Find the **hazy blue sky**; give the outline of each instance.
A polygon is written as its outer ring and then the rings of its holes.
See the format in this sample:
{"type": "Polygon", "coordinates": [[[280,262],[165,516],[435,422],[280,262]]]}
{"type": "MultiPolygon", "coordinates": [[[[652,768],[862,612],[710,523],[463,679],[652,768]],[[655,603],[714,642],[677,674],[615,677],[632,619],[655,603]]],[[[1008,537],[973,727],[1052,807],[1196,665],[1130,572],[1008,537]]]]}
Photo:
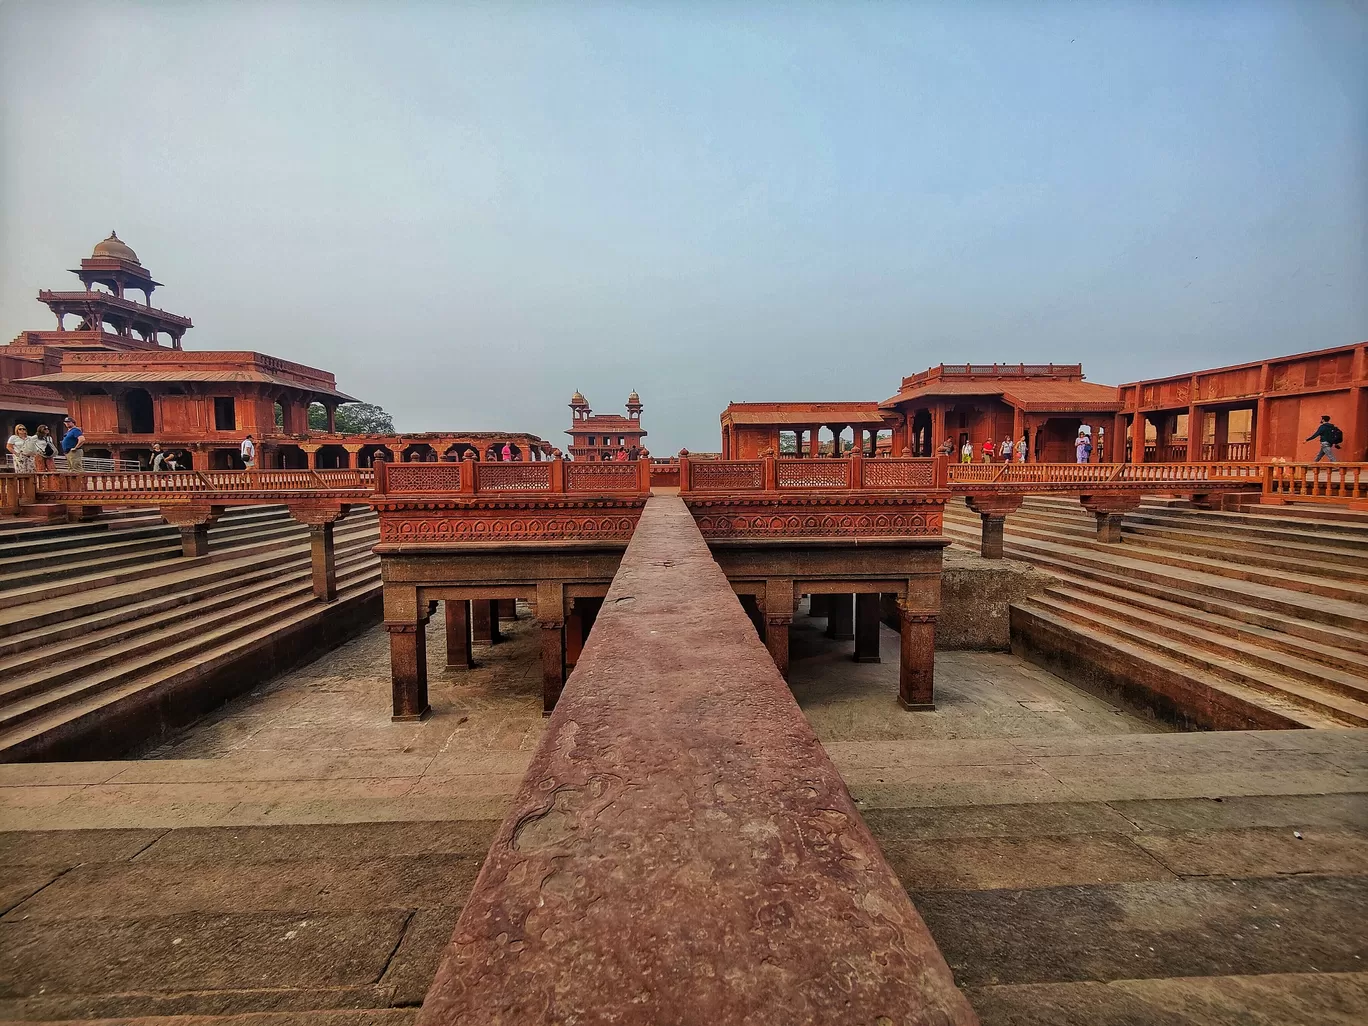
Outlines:
{"type": "Polygon", "coordinates": [[[1346,2],[829,4],[438,4],[8,3],[0,7],[1,333],[51,325],[35,291],[74,283],[66,271],[113,227],[163,283],[158,304],[194,317],[187,347],[254,349],[333,370],[342,389],[391,409],[400,429],[519,428],[562,440],[570,392],[581,388],[599,413],[618,411],[630,388],[641,392],[654,451],[717,448],[718,414],[729,400],[886,398],[905,375],[943,361],[1082,361],[1090,379],[1108,383],[1362,340],[1368,328],[1368,5],[1346,2]]]}

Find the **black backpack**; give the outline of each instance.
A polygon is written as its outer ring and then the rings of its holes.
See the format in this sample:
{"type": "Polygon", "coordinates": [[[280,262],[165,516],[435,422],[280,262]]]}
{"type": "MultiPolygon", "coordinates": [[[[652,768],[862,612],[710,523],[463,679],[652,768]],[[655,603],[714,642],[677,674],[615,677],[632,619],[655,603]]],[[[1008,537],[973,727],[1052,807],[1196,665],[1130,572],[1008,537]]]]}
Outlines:
{"type": "Polygon", "coordinates": [[[1331,424],[1329,427],[1329,441],[1331,445],[1338,446],[1343,442],[1344,436],[1342,431],[1338,426],[1331,424]]]}

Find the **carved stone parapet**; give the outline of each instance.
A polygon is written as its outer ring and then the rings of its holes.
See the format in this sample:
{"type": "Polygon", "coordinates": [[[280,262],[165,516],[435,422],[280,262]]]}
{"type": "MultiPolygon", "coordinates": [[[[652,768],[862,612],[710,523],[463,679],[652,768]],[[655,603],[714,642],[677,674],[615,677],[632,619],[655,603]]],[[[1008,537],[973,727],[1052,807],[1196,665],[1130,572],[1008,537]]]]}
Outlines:
{"type": "Polygon", "coordinates": [[[945,493],[931,492],[914,495],[803,495],[765,494],[730,497],[695,495],[683,496],[705,539],[807,537],[872,537],[941,536],[945,493]]]}
{"type": "Polygon", "coordinates": [[[621,498],[532,498],[410,499],[377,501],[373,504],[380,516],[380,544],[414,543],[595,540],[628,541],[646,503],[646,496],[625,496],[621,498]]]}

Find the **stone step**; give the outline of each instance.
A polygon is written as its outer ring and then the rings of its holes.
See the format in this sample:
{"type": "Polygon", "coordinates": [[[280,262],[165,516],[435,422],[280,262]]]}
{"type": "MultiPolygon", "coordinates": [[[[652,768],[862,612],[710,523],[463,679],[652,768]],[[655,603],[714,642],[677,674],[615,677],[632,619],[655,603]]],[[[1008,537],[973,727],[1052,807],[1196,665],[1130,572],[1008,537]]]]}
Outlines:
{"type": "Polygon", "coordinates": [[[1163,584],[1176,592],[1195,592],[1342,628],[1368,634],[1368,607],[1363,589],[1326,584],[1318,590],[1329,593],[1308,599],[1295,581],[1282,582],[1271,574],[1238,576],[1214,572],[1201,565],[1176,566],[1155,561],[1149,553],[1095,552],[1060,543],[1018,539],[1008,535],[1005,546],[1006,554],[1049,568],[1058,564],[1071,571],[1110,580],[1133,579],[1163,584]]]}
{"type": "MultiPolygon", "coordinates": [[[[1248,567],[1283,571],[1274,581],[1286,580],[1290,574],[1368,587],[1368,558],[1346,550],[1342,554],[1321,549],[1315,550],[1288,545],[1268,546],[1281,555],[1260,551],[1261,546],[1248,544],[1239,539],[1224,540],[1216,537],[1209,543],[1187,537],[1163,538],[1147,529],[1139,530],[1127,524],[1123,527],[1124,549],[1134,555],[1136,547],[1152,550],[1154,561],[1180,566],[1189,565],[1189,556],[1201,560],[1204,569],[1221,568],[1219,572],[1247,579],[1248,567]]],[[[1039,526],[1034,518],[1018,516],[1008,519],[1006,536],[1051,541],[1067,538],[1081,547],[1098,551],[1113,551],[1116,545],[1096,541],[1091,525],[1086,532],[1059,530],[1051,526],[1039,526]]]]}
{"type": "MultiPolygon", "coordinates": [[[[269,554],[282,544],[290,544],[297,538],[302,544],[307,542],[307,527],[301,524],[263,530],[259,535],[247,535],[229,540],[229,545],[220,544],[216,552],[212,547],[207,556],[155,561],[147,565],[103,571],[89,570],[79,575],[6,590],[4,596],[10,608],[51,600],[96,589],[141,585],[151,575],[173,574],[188,566],[200,566],[208,563],[258,554],[269,554]]],[[[6,633],[4,611],[0,609],[0,637],[6,633]]]]}
{"type": "MultiPolygon", "coordinates": [[[[284,590],[270,600],[199,618],[180,629],[164,631],[147,643],[135,642],[120,648],[112,660],[94,660],[88,672],[64,675],[39,690],[10,696],[8,682],[0,694],[0,738],[34,719],[158,671],[162,667],[193,659],[195,653],[208,646],[229,644],[256,631],[260,624],[294,611],[309,610],[311,604],[323,608],[305,585],[297,583],[293,589],[284,590]]],[[[339,574],[339,590],[378,578],[378,566],[362,565],[339,574]]]]}
{"type": "MultiPolygon", "coordinates": [[[[135,565],[144,560],[175,558],[182,554],[178,530],[174,536],[156,540],[149,544],[141,543],[126,551],[113,544],[70,550],[64,560],[60,554],[53,557],[32,556],[22,560],[0,560],[0,591],[10,592],[27,586],[60,581],[72,576],[102,570],[112,570],[135,565]]],[[[222,551],[250,543],[282,537],[308,529],[287,517],[280,517],[243,524],[231,523],[216,534],[211,528],[210,546],[222,551]]]]}
{"type": "Polygon", "coordinates": [[[1164,650],[1174,657],[1258,689],[1261,681],[1282,690],[1281,680],[1293,681],[1361,703],[1368,701],[1368,677],[1336,669],[1280,651],[1275,651],[1193,623],[1172,620],[1151,609],[1143,609],[1057,584],[1047,589],[1049,607],[1064,616],[1086,623],[1100,622],[1123,625],[1165,639],[1164,650]]]}
{"type": "Polygon", "coordinates": [[[1368,532],[1356,531],[1307,531],[1292,523],[1270,520],[1265,523],[1251,523],[1231,522],[1222,515],[1195,511],[1184,516],[1167,516],[1142,509],[1126,515],[1125,525],[1138,529],[1178,529],[1203,533],[1211,536],[1308,545],[1329,551],[1342,551],[1360,555],[1368,553],[1368,532]]]}
{"type": "MultiPolygon", "coordinates": [[[[72,554],[74,550],[97,554],[122,546],[127,548],[136,544],[171,543],[179,544],[179,530],[157,518],[153,520],[133,522],[127,525],[106,525],[103,531],[90,532],[73,530],[57,533],[45,538],[16,540],[0,548],[0,573],[8,572],[13,565],[24,557],[45,557],[70,560],[82,558],[72,554]]],[[[210,530],[211,537],[233,530],[239,531],[257,524],[274,523],[289,519],[284,507],[248,507],[228,511],[210,530]]]]}
{"type": "MultiPolygon", "coordinates": [[[[230,578],[191,576],[181,583],[185,586],[168,589],[158,588],[154,597],[139,596],[126,604],[104,609],[55,624],[39,615],[36,626],[0,638],[0,674],[4,673],[10,659],[18,654],[80,638],[87,643],[94,635],[121,624],[145,618],[167,621],[186,615],[186,610],[198,602],[217,599],[226,594],[224,580],[235,590],[257,587],[270,587],[285,572],[286,562],[263,561],[254,558],[235,569],[230,578]]],[[[375,539],[374,528],[358,524],[350,533],[339,528],[334,538],[338,560],[369,554],[375,539]]],[[[308,570],[307,550],[282,550],[282,560],[288,559],[302,570],[308,570]]]]}
{"type": "Polygon", "coordinates": [[[1355,640],[1313,624],[1260,610],[1212,603],[1202,606],[1186,604],[1163,589],[1144,591],[1136,587],[1118,587],[1099,581],[1054,571],[1061,585],[1074,591],[1095,595],[1151,613],[1154,617],[1215,629],[1279,653],[1287,653],[1323,666],[1342,670],[1368,679],[1368,640],[1362,640],[1360,649],[1351,648],[1355,640]]]}
{"type": "MultiPolygon", "coordinates": [[[[209,596],[179,606],[170,611],[160,610],[99,630],[82,633],[76,646],[65,638],[0,659],[0,707],[79,677],[159,650],[164,644],[190,632],[202,632],[241,615],[244,608],[265,608],[275,601],[293,596],[303,586],[312,587],[312,577],[307,552],[302,557],[279,563],[267,579],[257,580],[247,587],[214,588],[209,596]]],[[[336,567],[339,579],[374,562],[367,541],[348,550],[338,546],[336,567]]]]}
{"type": "Polygon", "coordinates": [[[47,758],[83,759],[109,757],[158,734],[242,690],[239,667],[266,659],[274,672],[307,656],[320,637],[340,640],[349,623],[370,607],[377,611],[382,586],[378,563],[339,584],[337,601],[325,604],[314,599],[311,591],[300,594],[294,602],[252,618],[226,637],[217,633],[178,648],[179,657],[108,688],[87,688],[79,693],[67,694],[37,715],[0,732],[0,761],[24,761],[47,758]],[[269,661],[275,652],[285,653],[282,659],[269,661]]]}
{"type": "Polygon", "coordinates": [[[1263,517],[1285,517],[1329,523],[1350,524],[1368,528],[1368,512],[1335,505],[1324,505],[1312,503],[1299,503],[1280,505],[1261,505],[1241,504],[1235,512],[1263,517]]]}
{"type": "MultiPolygon", "coordinates": [[[[28,592],[12,592],[6,596],[10,601],[0,609],[0,639],[45,625],[53,625],[115,609],[146,597],[150,586],[155,588],[158,595],[169,595],[206,584],[231,580],[244,569],[261,566],[263,557],[276,557],[289,545],[307,546],[307,533],[301,533],[297,538],[269,540],[263,544],[239,547],[189,559],[181,558],[147,565],[138,572],[129,571],[111,574],[98,574],[57,585],[37,587],[28,592]]],[[[337,526],[335,537],[356,530],[375,530],[376,517],[372,514],[349,518],[337,526]]]]}
{"type": "MultiPolygon", "coordinates": [[[[1291,727],[1344,727],[1341,717],[1316,705],[1299,705],[1287,695],[1256,690],[1168,656],[1146,640],[1139,640],[1104,629],[1099,623],[1085,628],[1045,604],[1029,599],[1011,606],[1013,650],[1088,690],[1120,691],[1132,702],[1156,709],[1160,714],[1206,729],[1281,729],[1291,727]]],[[[1361,710],[1368,723],[1368,705],[1361,710]]]]}

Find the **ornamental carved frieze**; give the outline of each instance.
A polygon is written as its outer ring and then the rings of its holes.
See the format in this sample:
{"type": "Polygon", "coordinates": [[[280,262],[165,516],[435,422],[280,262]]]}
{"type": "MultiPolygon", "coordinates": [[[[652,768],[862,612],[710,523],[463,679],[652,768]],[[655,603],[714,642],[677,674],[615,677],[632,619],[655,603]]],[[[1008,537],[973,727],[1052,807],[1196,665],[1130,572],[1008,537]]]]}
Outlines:
{"type": "Polygon", "coordinates": [[[852,537],[939,537],[942,532],[944,497],[862,497],[836,498],[798,497],[718,499],[686,498],[686,503],[705,539],[852,537]]]}
{"type": "Polygon", "coordinates": [[[646,504],[645,498],[590,501],[531,500],[521,501],[476,500],[466,501],[394,501],[374,503],[380,519],[380,544],[534,541],[628,541],[646,504]]]}

